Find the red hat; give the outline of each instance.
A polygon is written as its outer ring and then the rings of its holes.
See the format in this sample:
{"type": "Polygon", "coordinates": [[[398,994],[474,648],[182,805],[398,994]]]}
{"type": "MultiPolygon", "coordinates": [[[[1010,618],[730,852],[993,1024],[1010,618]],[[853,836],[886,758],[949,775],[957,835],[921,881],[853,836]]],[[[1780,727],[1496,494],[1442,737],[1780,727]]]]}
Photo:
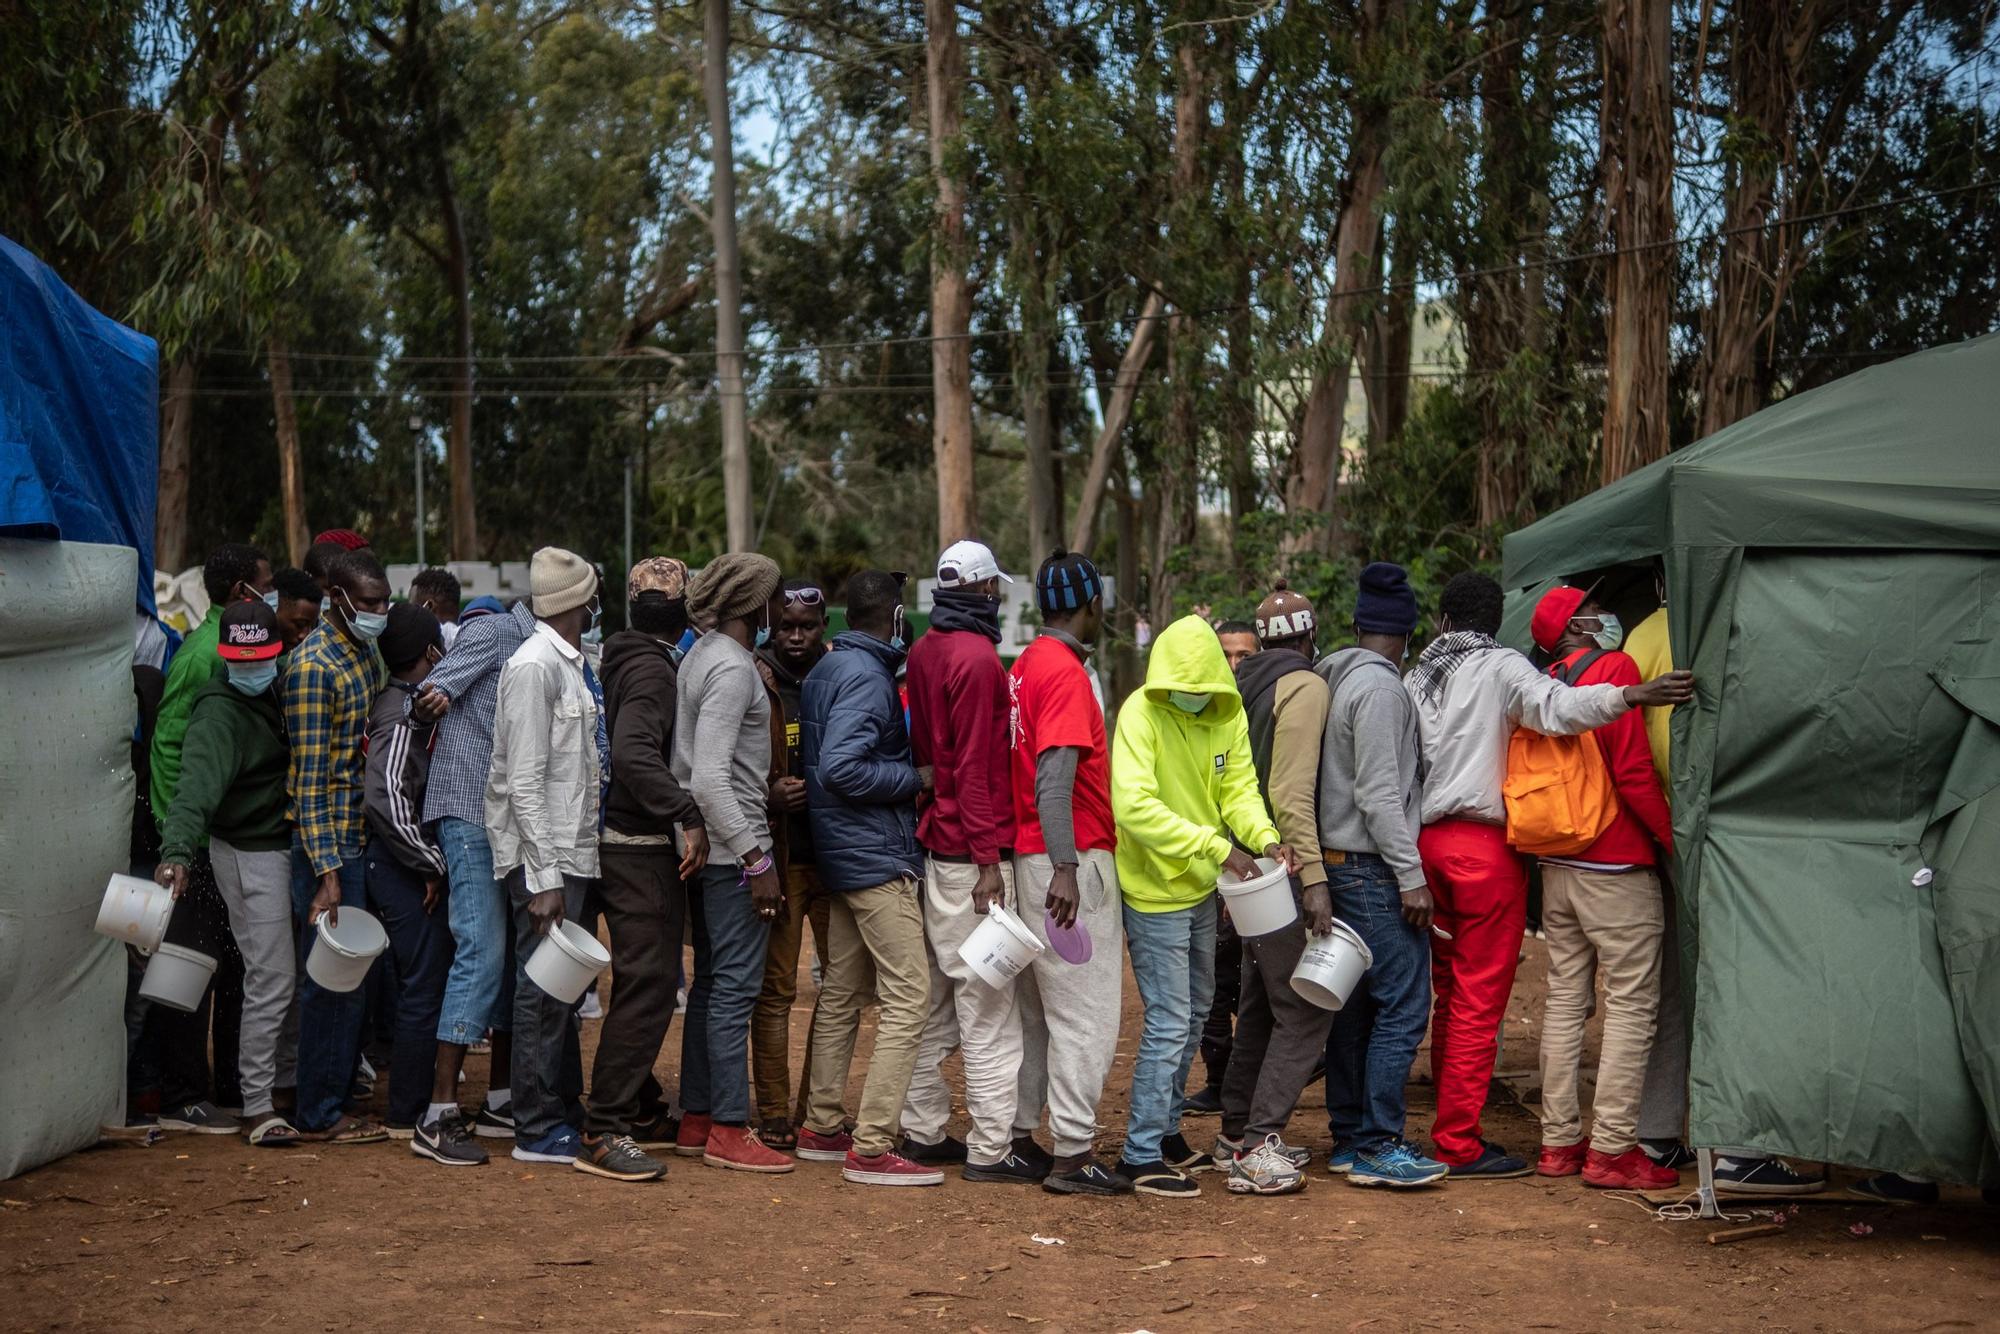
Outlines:
{"type": "Polygon", "coordinates": [[[1531,634],[1536,644],[1545,651],[1552,651],[1561,639],[1568,624],[1588,597],[1588,590],[1569,586],[1560,586],[1547,591],[1537,603],[1531,619],[1531,634]]]}
{"type": "Polygon", "coordinates": [[[217,653],[226,662],[246,662],[265,661],[276,657],[285,650],[275,615],[260,597],[232,603],[225,611],[220,622],[217,653]]]}
{"type": "Polygon", "coordinates": [[[349,551],[369,548],[369,541],[352,530],[341,528],[326,530],[316,535],[313,540],[314,544],[331,543],[338,545],[349,551]]]}

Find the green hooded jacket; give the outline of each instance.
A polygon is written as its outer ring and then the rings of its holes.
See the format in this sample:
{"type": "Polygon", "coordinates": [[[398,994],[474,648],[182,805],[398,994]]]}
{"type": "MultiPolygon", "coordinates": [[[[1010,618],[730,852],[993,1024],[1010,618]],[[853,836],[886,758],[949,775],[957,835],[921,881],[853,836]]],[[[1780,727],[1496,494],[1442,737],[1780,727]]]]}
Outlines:
{"type": "Polygon", "coordinates": [[[1242,702],[1216,634],[1201,618],[1188,615],[1165,629],[1153,643],[1144,687],[1119,710],[1111,756],[1112,804],[1118,835],[1116,861],[1124,902],[1139,912],[1179,911],[1198,905],[1213,892],[1219,868],[1232,847],[1226,832],[1232,829],[1245,846],[1259,851],[1280,840],[1259,790],[1242,702]],[[1210,695],[1208,706],[1196,716],[1170,702],[1171,691],[1210,695]]]}

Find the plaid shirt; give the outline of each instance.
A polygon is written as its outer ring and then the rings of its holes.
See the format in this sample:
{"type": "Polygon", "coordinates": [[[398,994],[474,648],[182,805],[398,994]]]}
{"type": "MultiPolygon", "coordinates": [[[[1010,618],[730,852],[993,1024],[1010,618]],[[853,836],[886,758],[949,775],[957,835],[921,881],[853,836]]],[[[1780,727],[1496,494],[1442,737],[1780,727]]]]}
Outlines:
{"type": "Polygon", "coordinates": [[[425,685],[440,688],[451,700],[450,710],[438,724],[422,818],[427,823],[453,817],[483,828],[485,820],[485,794],[493,746],[493,729],[500,674],[506,662],[535,630],[536,622],[525,601],[506,613],[492,613],[463,623],[451,649],[426,678],[425,685]]]}
{"type": "Polygon", "coordinates": [[[371,703],[386,683],[387,674],[373,644],[358,644],[329,620],[324,620],[289,656],[290,662],[282,683],[285,717],[291,745],[288,811],[315,876],[340,868],[345,853],[360,849],[364,822],[364,740],[371,703]]]}

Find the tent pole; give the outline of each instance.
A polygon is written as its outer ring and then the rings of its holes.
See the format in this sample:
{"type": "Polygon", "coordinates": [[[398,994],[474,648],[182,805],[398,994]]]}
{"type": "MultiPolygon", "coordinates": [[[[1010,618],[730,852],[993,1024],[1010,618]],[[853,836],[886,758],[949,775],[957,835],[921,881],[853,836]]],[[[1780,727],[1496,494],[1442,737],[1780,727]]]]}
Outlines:
{"type": "Polygon", "coordinates": [[[1699,1180],[1698,1195],[1699,1219],[1720,1219],[1722,1215],[1717,1200],[1714,1179],[1714,1150],[1705,1147],[1696,1149],[1699,1180]]]}

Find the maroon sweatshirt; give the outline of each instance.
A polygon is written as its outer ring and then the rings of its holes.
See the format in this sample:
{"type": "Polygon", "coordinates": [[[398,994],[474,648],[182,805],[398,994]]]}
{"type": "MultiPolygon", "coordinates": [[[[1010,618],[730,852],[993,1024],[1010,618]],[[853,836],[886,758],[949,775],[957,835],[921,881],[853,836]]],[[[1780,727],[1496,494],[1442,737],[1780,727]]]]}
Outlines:
{"type": "Polygon", "coordinates": [[[906,677],[911,736],[916,765],[933,767],[934,791],[919,798],[918,843],[939,857],[968,858],[979,864],[997,863],[1012,845],[1014,824],[1009,743],[1010,698],[1007,675],[993,643],[983,633],[933,629],[919,637],[909,652],[906,677]]]}
{"type": "MultiPolygon", "coordinates": [[[[1632,709],[1611,723],[1588,733],[1596,740],[1616,788],[1619,812],[1611,826],[1586,850],[1576,855],[1574,860],[1615,865],[1654,866],[1658,859],[1654,845],[1672,853],[1672,826],[1670,810],[1652,760],[1641,709],[1632,709]]],[[[1574,684],[1580,686],[1601,684],[1636,685],[1643,681],[1635,660],[1619,650],[1603,653],[1574,684]]],[[[1551,674],[1560,675],[1588,650],[1576,650],[1551,666],[1551,674]]]]}

